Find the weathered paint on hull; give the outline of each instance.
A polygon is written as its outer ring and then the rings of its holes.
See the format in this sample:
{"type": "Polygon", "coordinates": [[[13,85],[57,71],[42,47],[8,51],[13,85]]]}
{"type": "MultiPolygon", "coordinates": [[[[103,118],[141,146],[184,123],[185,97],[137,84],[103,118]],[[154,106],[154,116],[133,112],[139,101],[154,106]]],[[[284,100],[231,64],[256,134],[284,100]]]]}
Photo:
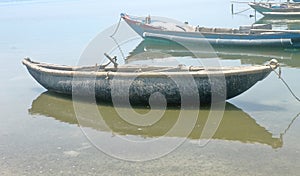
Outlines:
{"type": "Polygon", "coordinates": [[[300,32],[291,32],[287,33],[281,32],[273,33],[275,32],[262,33],[254,34],[242,33],[238,34],[222,33],[188,32],[166,31],[154,29],[140,22],[132,21],[134,20],[124,19],[130,27],[143,38],[149,38],[167,40],[171,40],[176,42],[191,43],[205,43],[218,46],[254,46],[261,47],[259,46],[266,47],[282,47],[286,48],[293,47],[300,47],[300,32]]]}
{"type": "Polygon", "coordinates": [[[152,34],[154,33],[144,33],[144,38],[155,39],[160,39],[172,41],[176,42],[180,44],[203,44],[208,43],[214,46],[236,46],[245,47],[249,46],[256,47],[262,46],[263,47],[297,47],[299,42],[295,40],[288,39],[241,39],[243,38],[237,39],[227,39],[223,37],[218,38],[218,39],[206,37],[205,34],[203,38],[199,37],[182,37],[174,35],[152,34]]]}
{"type": "Polygon", "coordinates": [[[194,83],[190,81],[190,75],[181,75],[171,78],[167,75],[163,75],[158,77],[140,76],[133,79],[135,77],[124,77],[120,76],[116,77],[110,76],[76,76],[45,72],[38,69],[31,68],[30,65],[26,65],[29,72],[41,85],[50,91],[71,95],[90,96],[95,96],[99,101],[112,102],[112,85],[116,88],[113,95],[119,102],[126,102],[125,98],[128,92],[124,91],[124,85],[130,80],[134,80],[129,89],[129,99],[132,104],[148,104],[151,95],[157,92],[161,93],[165,97],[168,104],[180,104],[182,96],[185,98],[184,102],[189,102],[189,99],[193,100],[196,98],[193,96],[199,94],[200,104],[206,104],[211,103],[212,95],[212,90],[214,90],[213,94],[215,99],[225,100],[222,97],[229,99],[238,95],[244,92],[254,85],[254,84],[263,79],[271,72],[271,69],[264,69],[258,72],[249,73],[245,74],[241,73],[225,75],[226,84],[222,81],[224,79],[223,75],[214,76],[210,75],[210,80],[208,75],[204,76],[193,76],[194,83]],[[189,88],[194,86],[196,82],[197,90],[191,90],[189,88]],[[179,91],[181,90],[188,90],[190,91],[179,91]],[[174,79],[177,80],[175,84],[174,79]]]}

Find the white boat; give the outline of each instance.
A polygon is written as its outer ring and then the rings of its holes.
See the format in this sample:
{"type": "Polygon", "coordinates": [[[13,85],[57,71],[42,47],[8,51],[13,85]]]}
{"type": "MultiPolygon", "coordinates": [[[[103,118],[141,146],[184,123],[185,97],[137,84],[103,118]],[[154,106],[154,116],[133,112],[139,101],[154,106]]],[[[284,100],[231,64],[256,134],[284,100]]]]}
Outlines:
{"type": "Polygon", "coordinates": [[[288,1],[289,2],[284,3],[280,3],[264,2],[250,2],[249,5],[251,7],[257,11],[258,12],[265,16],[282,17],[284,16],[289,17],[293,16],[294,17],[299,17],[300,15],[300,3],[292,3],[288,1]]]}
{"type": "Polygon", "coordinates": [[[293,47],[300,47],[300,30],[272,30],[272,25],[264,25],[260,24],[247,26],[242,26],[238,29],[224,28],[213,28],[194,26],[189,25],[184,23],[180,24],[159,20],[152,20],[150,16],[144,17],[136,17],[128,15],[129,14],[122,13],[121,16],[134,31],[142,37],[145,38],[174,41],[176,42],[194,44],[210,44],[216,46],[240,46],[251,47],[255,46],[260,47],[282,47],[286,48],[293,47]]]}

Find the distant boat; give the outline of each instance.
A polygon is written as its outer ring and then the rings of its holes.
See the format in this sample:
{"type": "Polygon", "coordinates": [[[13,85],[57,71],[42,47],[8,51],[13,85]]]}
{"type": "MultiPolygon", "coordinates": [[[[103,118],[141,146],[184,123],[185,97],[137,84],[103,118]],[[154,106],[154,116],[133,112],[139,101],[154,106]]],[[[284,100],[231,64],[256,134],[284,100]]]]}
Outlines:
{"type": "Polygon", "coordinates": [[[260,24],[247,26],[242,26],[238,29],[224,28],[213,28],[194,26],[189,25],[184,23],[178,24],[161,20],[151,19],[151,16],[145,17],[136,17],[132,16],[122,13],[121,16],[134,31],[144,38],[148,38],[164,40],[169,40],[181,43],[203,44],[208,43],[212,45],[219,46],[243,46],[248,47],[253,46],[262,47],[282,47],[286,48],[291,47],[300,47],[300,30],[273,30],[271,25],[263,24],[265,25],[260,24]]]}
{"type": "Polygon", "coordinates": [[[165,97],[167,104],[180,104],[182,96],[190,97],[199,94],[200,104],[209,104],[212,100],[212,86],[217,86],[218,90],[227,90],[223,92],[219,91],[213,95],[216,97],[229,99],[246,91],[259,81],[263,80],[272,70],[276,68],[278,63],[272,62],[268,65],[228,67],[210,67],[208,68],[196,66],[186,66],[180,65],[176,67],[167,67],[145,66],[140,65],[136,66],[121,66],[117,67],[93,66],[84,66],[86,67],[57,65],[35,62],[27,58],[22,61],[27,68],[29,72],[37,82],[50,91],[71,95],[78,95],[82,96],[91,95],[95,96],[99,100],[109,102],[112,100],[112,88],[118,88],[117,94],[113,96],[121,101],[129,95],[129,101],[133,104],[148,104],[150,96],[158,92],[165,97]],[[126,91],[125,83],[132,79],[133,80],[128,91],[126,91]],[[178,85],[182,84],[183,88],[189,91],[180,92],[178,85]],[[211,84],[210,79],[219,80],[211,84]],[[178,78],[176,84],[172,78],[178,78]],[[191,86],[199,90],[190,90],[191,86]],[[192,78],[194,81],[189,80],[192,78]]]}
{"type": "MultiPolygon", "coordinates": [[[[300,17],[300,4],[298,3],[289,3],[291,2],[284,3],[280,3],[262,2],[250,2],[249,5],[251,7],[260,13],[265,16],[282,17],[284,16],[289,17],[300,17]]],[[[295,2],[300,2],[299,0],[298,1],[296,0],[295,2]]]]}

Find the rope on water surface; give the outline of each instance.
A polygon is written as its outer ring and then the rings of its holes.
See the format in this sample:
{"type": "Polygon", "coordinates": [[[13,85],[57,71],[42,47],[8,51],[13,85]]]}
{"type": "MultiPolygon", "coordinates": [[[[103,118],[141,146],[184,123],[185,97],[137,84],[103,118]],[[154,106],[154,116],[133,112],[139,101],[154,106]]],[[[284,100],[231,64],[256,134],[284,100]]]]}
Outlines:
{"type": "Polygon", "coordinates": [[[287,132],[290,128],[294,122],[300,115],[300,113],[298,113],[292,120],[284,131],[285,132],[283,132],[279,135],[281,135],[281,139],[283,135],[287,133],[287,132]]]}
{"type": "MultiPolygon", "coordinates": [[[[269,65],[272,70],[284,84],[288,89],[295,99],[299,102],[300,102],[300,100],[295,94],[284,79],[282,78],[281,73],[281,69],[280,64],[276,61],[278,60],[272,59],[269,64],[269,65]],[[278,66],[279,70],[278,72],[275,70],[278,66]],[[275,68],[274,66],[275,64],[275,68]]],[[[281,134],[280,132],[280,139],[282,140],[284,134],[288,133],[287,132],[290,128],[294,122],[300,115],[300,113],[298,113],[292,120],[287,127],[281,134]]]]}

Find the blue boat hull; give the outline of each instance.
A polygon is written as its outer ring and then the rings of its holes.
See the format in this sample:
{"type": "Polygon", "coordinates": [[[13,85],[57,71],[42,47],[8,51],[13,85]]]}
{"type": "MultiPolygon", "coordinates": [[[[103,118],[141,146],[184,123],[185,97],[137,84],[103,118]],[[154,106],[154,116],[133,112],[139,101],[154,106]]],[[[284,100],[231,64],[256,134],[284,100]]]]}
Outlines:
{"type": "Polygon", "coordinates": [[[207,34],[209,35],[204,34],[197,36],[183,36],[168,34],[169,33],[163,34],[151,33],[145,32],[143,35],[144,38],[162,39],[174,41],[178,43],[191,44],[203,44],[208,43],[212,45],[229,46],[227,45],[234,46],[255,46],[260,47],[258,46],[271,47],[299,47],[300,45],[300,36],[296,38],[293,39],[288,36],[256,36],[258,37],[252,36],[244,36],[222,35],[215,35],[207,34]]]}

